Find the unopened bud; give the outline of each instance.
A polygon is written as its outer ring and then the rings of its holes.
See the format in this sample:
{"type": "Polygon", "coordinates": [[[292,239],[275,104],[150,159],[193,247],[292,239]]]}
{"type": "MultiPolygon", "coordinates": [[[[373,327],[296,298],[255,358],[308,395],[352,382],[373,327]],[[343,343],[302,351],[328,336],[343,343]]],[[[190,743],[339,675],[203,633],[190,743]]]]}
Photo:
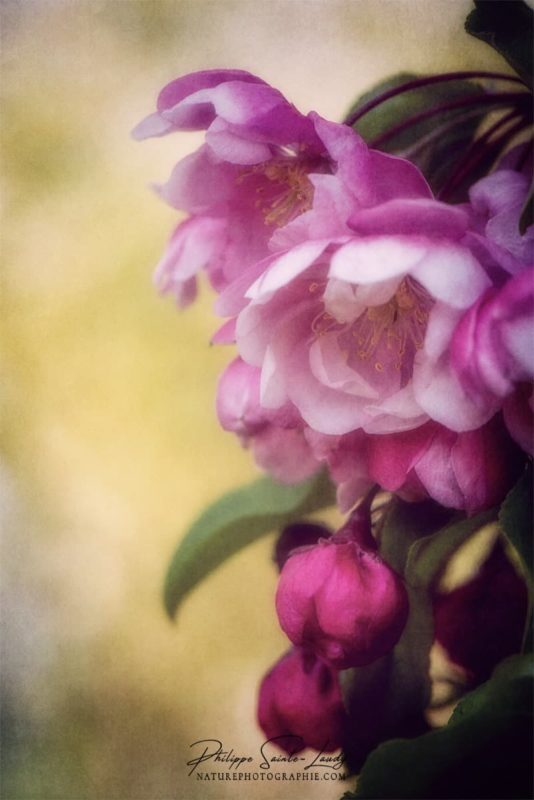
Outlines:
{"type": "Polygon", "coordinates": [[[276,739],[276,744],[288,753],[292,754],[309,747],[322,751],[330,752],[338,749],[342,744],[346,720],[337,673],[334,669],[311,653],[299,648],[293,648],[280,659],[263,679],[259,692],[258,721],[268,739],[276,739]]]}
{"type": "Polygon", "coordinates": [[[320,539],[316,545],[301,549],[290,555],[281,573],[276,599],[276,607],[281,627],[295,645],[307,647],[339,669],[370,664],[393,648],[402,634],[408,615],[408,597],[401,578],[367,545],[370,535],[363,521],[356,518],[352,527],[350,522],[330,539],[320,539]]]}

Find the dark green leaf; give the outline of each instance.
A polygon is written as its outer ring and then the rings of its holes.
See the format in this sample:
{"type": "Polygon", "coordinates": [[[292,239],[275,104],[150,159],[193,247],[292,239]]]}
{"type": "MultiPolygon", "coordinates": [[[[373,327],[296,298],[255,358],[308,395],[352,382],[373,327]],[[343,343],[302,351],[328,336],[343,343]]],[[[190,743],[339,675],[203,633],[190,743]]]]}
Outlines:
{"type": "MultiPolygon", "coordinates": [[[[465,696],[455,709],[449,724],[455,724],[468,718],[475,713],[491,711],[492,702],[496,704],[506,699],[506,694],[512,689],[508,702],[510,710],[514,710],[514,681],[534,678],[534,658],[528,656],[513,656],[506,659],[497,666],[490,680],[486,682],[465,696]]],[[[518,712],[532,710],[530,706],[524,706],[520,703],[516,703],[515,708],[518,712]]]]}
{"type": "MultiPolygon", "coordinates": [[[[419,166],[435,192],[439,191],[449,176],[453,165],[472,142],[478,126],[490,109],[486,105],[482,108],[467,105],[466,107],[443,111],[409,126],[376,145],[383,151],[407,157],[419,166]]],[[[370,111],[355,123],[354,127],[367,142],[372,143],[400,124],[423,112],[482,93],[482,87],[474,82],[458,80],[441,84],[420,87],[394,96],[370,111]]],[[[409,73],[401,73],[380,83],[357,100],[348,116],[382,93],[420,77],[409,73]]]]}
{"type": "MultiPolygon", "coordinates": [[[[423,86],[395,95],[368,112],[355,123],[354,127],[366,141],[370,142],[385,135],[389,130],[413,116],[437,106],[466,98],[483,92],[483,88],[474,82],[459,80],[455,81],[423,86]]],[[[450,114],[465,114],[465,109],[443,114],[421,121],[388,139],[381,148],[389,152],[398,152],[410,147],[427,135],[434,134],[438,125],[452,119],[450,114]]],[[[400,73],[378,83],[355,102],[346,117],[349,117],[373,99],[390,90],[424,77],[410,73],[400,73]]],[[[478,113],[483,115],[488,112],[484,110],[478,113]]]]}
{"type": "Polygon", "coordinates": [[[524,657],[514,657],[501,665],[490,680],[471,693],[460,703],[447,726],[412,740],[394,740],[383,744],[372,753],[361,772],[354,797],[390,799],[419,798],[529,798],[532,792],[532,677],[534,672],[531,659],[524,657]]]}
{"type": "MultiPolygon", "coordinates": [[[[345,749],[348,765],[352,771],[358,771],[371,750],[383,741],[396,736],[415,736],[427,729],[423,714],[429,700],[430,691],[429,674],[429,653],[433,638],[432,608],[426,591],[406,584],[410,605],[408,621],[401,637],[393,651],[367,667],[351,669],[342,673],[341,678],[345,702],[352,724],[348,743],[345,749]]],[[[409,549],[417,539],[431,534],[451,519],[452,512],[431,501],[408,503],[396,498],[391,498],[377,533],[380,556],[399,573],[403,574],[409,549]]]]}
{"type": "Polygon", "coordinates": [[[447,563],[458,547],[474,533],[485,525],[497,520],[497,509],[490,509],[472,517],[451,523],[430,536],[417,540],[410,548],[406,564],[405,577],[413,586],[428,588],[438,579],[447,563]]]}
{"type": "Polygon", "coordinates": [[[167,573],[164,589],[164,601],[167,612],[172,618],[184,596],[209,573],[229,557],[264,534],[298,519],[307,514],[335,503],[335,494],[331,483],[326,475],[321,474],[295,486],[280,485],[265,477],[222,497],[205,510],[189,529],[180,543],[173,557],[167,573]]]}
{"type": "Polygon", "coordinates": [[[430,600],[426,592],[414,587],[407,583],[406,587],[409,595],[410,613],[403,635],[393,650],[393,667],[389,690],[395,717],[399,721],[421,714],[428,704],[430,697],[429,664],[429,654],[434,634],[432,607],[430,600]]]}
{"type": "MultiPolygon", "coordinates": [[[[415,99],[409,100],[411,93],[410,91],[404,95],[399,95],[389,100],[367,113],[359,120],[353,126],[364,139],[369,142],[380,136],[403,119],[422,109],[415,99]]],[[[358,111],[370,101],[390,90],[422,77],[413,73],[399,73],[376,84],[369,90],[360,96],[353,104],[346,115],[348,120],[358,111]]],[[[406,140],[406,144],[412,144],[412,138],[406,140]]]]}
{"type": "Polygon", "coordinates": [[[533,568],[533,499],[532,466],[528,465],[514,488],[510,491],[502,505],[499,514],[499,523],[504,533],[518,553],[523,563],[527,574],[532,578],[533,568]]]}
{"type": "Polygon", "coordinates": [[[341,682],[344,698],[350,721],[350,730],[344,750],[349,768],[353,772],[357,772],[370,752],[383,741],[399,736],[415,736],[429,729],[422,715],[430,699],[429,654],[433,639],[432,607],[427,595],[424,591],[407,586],[410,604],[410,612],[406,626],[400,639],[393,651],[367,667],[350,669],[341,673],[341,682]]]}
{"type": "Polygon", "coordinates": [[[418,539],[432,534],[449,522],[455,513],[430,500],[418,503],[410,503],[394,497],[390,502],[386,510],[378,532],[379,548],[381,555],[388,564],[400,574],[404,574],[407,556],[410,547],[418,539]]]}
{"type": "Polygon", "coordinates": [[[518,554],[523,568],[523,572],[527,582],[529,593],[529,608],[526,621],[522,651],[527,652],[532,650],[533,631],[532,626],[532,614],[534,605],[533,562],[533,524],[534,520],[533,503],[533,475],[532,465],[529,464],[515,486],[509,493],[502,505],[499,514],[499,523],[504,534],[518,554]]]}
{"type": "Polygon", "coordinates": [[[501,54],[528,86],[532,87],[533,44],[534,39],[533,20],[533,12],[522,0],[475,0],[475,8],[467,17],[465,27],[467,32],[487,43],[501,54]]]}

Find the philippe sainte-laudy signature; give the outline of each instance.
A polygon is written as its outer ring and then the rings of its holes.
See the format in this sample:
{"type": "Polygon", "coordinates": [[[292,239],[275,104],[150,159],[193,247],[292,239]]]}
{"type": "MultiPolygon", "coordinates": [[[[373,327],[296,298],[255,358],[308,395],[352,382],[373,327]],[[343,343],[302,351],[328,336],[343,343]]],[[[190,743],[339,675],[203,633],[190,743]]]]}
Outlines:
{"type": "Polygon", "coordinates": [[[314,768],[340,770],[345,760],[343,753],[335,754],[325,753],[328,743],[326,741],[323,749],[312,757],[299,755],[304,745],[300,736],[288,735],[272,738],[262,743],[256,755],[236,753],[233,748],[225,749],[223,742],[217,739],[204,739],[193,742],[190,746],[195,754],[186,764],[191,768],[188,774],[192,775],[200,765],[210,762],[234,771],[256,765],[263,770],[271,770],[274,765],[287,764],[298,765],[298,768],[304,771],[314,768]],[[281,754],[275,743],[280,739],[284,740],[285,747],[291,739],[294,743],[293,753],[288,754],[281,754]]]}

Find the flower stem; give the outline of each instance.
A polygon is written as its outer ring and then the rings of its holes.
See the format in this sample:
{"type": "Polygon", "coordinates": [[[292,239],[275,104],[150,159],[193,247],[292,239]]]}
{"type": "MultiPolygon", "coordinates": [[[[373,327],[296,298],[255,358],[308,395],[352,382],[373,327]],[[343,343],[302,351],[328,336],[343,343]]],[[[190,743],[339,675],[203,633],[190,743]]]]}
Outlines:
{"type": "MultiPolygon", "coordinates": [[[[418,140],[412,145],[403,150],[396,153],[398,156],[411,160],[422,151],[429,146],[440,139],[459,125],[472,119],[480,117],[481,113],[480,109],[476,108],[463,114],[454,116],[454,118],[439,126],[426,136],[418,140]]],[[[515,109],[512,113],[516,114],[515,109]]]]}
{"type": "Polygon", "coordinates": [[[457,72],[445,73],[432,76],[428,76],[413,80],[399,86],[393,88],[370,100],[359,109],[346,118],[345,124],[352,126],[366,114],[373,109],[385,101],[405,92],[426,86],[444,82],[478,78],[485,78],[524,84],[522,80],[516,76],[512,76],[500,73],[481,71],[461,71],[457,72]]]}
{"type": "Polygon", "coordinates": [[[378,545],[372,533],[371,514],[371,507],[374,500],[380,489],[379,485],[374,485],[365,496],[361,502],[351,514],[349,520],[349,525],[353,532],[353,538],[362,547],[372,551],[377,549],[378,545]]]}
{"type": "Polygon", "coordinates": [[[490,135],[496,132],[504,123],[512,120],[512,115],[506,115],[487,131],[485,135],[474,141],[457,167],[439,193],[439,200],[446,200],[468,175],[483,161],[490,158],[494,160],[509,140],[529,124],[522,118],[492,141],[489,140],[490,135]]]}
{"type": "Polygon", "coordinates": [[[523,98],[531,98],[526,92],[503,92],[501,93],[482,93],[470,95],[466,97],[427,109],[404,120],[391,128],[368,144],[373,148],[380,148],[385,142],[409,128],[423,121],[439,114],[470,106],[506,106],[510,105],[519,106],[523,98]]]}

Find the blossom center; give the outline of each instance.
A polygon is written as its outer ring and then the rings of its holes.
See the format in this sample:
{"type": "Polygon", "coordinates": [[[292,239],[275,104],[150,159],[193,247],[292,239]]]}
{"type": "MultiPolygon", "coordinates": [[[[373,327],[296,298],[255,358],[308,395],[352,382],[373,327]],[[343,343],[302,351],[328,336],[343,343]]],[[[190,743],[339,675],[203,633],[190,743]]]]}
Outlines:
{"type": "Polygon", "coordinates": [[[383,371],[386,361],[392,362],[395,369],[400,370],[406,357],[412,360],[416,351],[422,348],[431,302],[429,296],[421,286],[408,277],[401,282],[394,296],[385,304],[369,307],[352,326],[352,335],[355,340],[357,358],[363,361],[375,359],[373,364],[375,371],[383,371]]]}
{"type": "Polygon", "coordinates": [[[262,163],[241,172],[237,181],[241,182],[247,179],[255,179],[255,192],[257,196],[255,202],[255,207],[261,211],[265,224],[280,227],[285,225],[299,215],[311,208],[314,188],[308,176],[307,163],[292,157],[285,158],[281,157],[262,163]]]}
{"type": "MultiPolygon", "coordinates": [[[[366,371],[371,367],[378,374],[391,367],[400,372],[404,366],[411,365],[416,352],[422,348],[432,300],[424,288],[410,277],[406,277],[399,285],[395,293],[388,302],[379,305],[367,307],[353,322],[341,323],[330,313],[323,311],[315,317],[312,323],[312,330],[316,338],[336,331],[341,348],[346,354],[348,363],[353,368],[366,371]]],[[[311,283],[309,289],[312,294],[320,285],[311,283]]]]}

